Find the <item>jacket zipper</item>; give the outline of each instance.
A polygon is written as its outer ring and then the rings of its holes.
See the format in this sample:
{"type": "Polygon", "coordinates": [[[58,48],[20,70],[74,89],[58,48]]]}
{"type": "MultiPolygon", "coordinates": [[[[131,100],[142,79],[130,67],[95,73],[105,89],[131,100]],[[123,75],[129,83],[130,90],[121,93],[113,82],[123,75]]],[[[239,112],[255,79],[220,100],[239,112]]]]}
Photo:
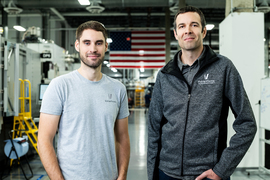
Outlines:
{"type": "Polygon", "coordinates": [[[187,121],[188,119],[189,110],[189,106],[191,94],[191,87],[187,88],[189,89],[188,95],[187,108],[186,118],[184,130],[183,140],[182,147],[182,155],[181,170],[181,176],[183,176],[183,167],[184,161],[183,163],[184,153],[184,144],[186,132],[187,121]]]}
{"type": "Polygon", "coordinates": [[[184,144],[186,132],[186,128],[188,120],[189,111],[189,107],[191,95],[191,92],[193,85],[195,77],[197,76],[200,71],[202,71],[202,70],[205,66],[206,65],[202,66],[198,69],[198,70],[194,76],[192,80],[191,85],[188,84],[186,80],[185,81],[188,86],[188,94],[187,109],[185,125],[183,138],[182,151],[182,160],[181,164],[182,162],[181,167],[181,176],[185,176],[183,174],[183,167],[184,161],[183,163],[184,151],[184,144]]]}
{"type": "Polygon", "coordinates": [[[182,159],[181,172],[181,176],[184,176],[183,171],[183,167],[184,161],[183,163],[184,153],[184,144],[186,132],[186,128],[188,120],[189,111],[189,107],[191,95],[191,91],[193,86],[194,80],[196,76],[199,72],[200,70],[201,72],[202,67],[200,68],[199,69],[194,76],[192,80],[191,85],[188,84],[187,81],[185,81],[188,86],[188,94],[187,109],[186,118],[184,132],[183,138],[182,151],[182,159]]]}

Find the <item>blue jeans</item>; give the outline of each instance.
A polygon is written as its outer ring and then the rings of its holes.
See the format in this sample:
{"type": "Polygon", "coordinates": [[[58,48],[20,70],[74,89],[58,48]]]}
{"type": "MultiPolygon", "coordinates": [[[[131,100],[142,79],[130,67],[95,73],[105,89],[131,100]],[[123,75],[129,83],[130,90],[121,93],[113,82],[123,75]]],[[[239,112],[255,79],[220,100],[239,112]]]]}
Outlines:
{"type": "Polygon", "coordinates": [[[173,178],[167,175],[162,171],[159,169],[159,180],[178,180],[180,179],[173,178]]]}
{"type": "MultiPolygon", "coordinates": [[[[203,179],[206,180],[211,180],[213,179],[205,178],[203,179]]],[[[230,180],[230,178],[226,179],[229,180],[230,180]]]]}
{"type": "MultiPolygon", "coordinates": [[[[167,175],[162,171],[159,169],[159,180],[178,180],[180,179],[173,178],[167,175]]],[[[212,179],[206,178],[203,179],[206,180],[210,180],[212,179]]],[[[226,179],[229,180],[230,180],[230,178],[226,179]]]]}

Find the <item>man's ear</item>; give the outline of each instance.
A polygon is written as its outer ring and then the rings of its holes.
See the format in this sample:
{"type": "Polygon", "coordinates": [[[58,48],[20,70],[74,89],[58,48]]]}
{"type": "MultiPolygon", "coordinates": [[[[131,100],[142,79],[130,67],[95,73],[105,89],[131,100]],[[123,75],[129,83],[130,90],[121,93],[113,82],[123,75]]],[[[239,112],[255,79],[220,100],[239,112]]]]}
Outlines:
{"type": "Polygon", "coordinates": [[[105,53],[108,49],[108,43],[106,41],[105,46],[106,50],[105,53]]]}
{"type": "Polygon", "coordinates": [[[174,30],[176,29],[173,30],[175,39],[178,40],[177,37],[177,32],[174,30]]]}
{"type": "Polygon", "coordinates": [[[204,39],[207,33],[207,30],[205,26],[202,33],[203,33],[203,37],[204,39]]]}
{"type": "Polygon", "coordinates": [[[77,39],[75,42],[75,48],[78,53],[79,51],[79,41],[77,39]]]}

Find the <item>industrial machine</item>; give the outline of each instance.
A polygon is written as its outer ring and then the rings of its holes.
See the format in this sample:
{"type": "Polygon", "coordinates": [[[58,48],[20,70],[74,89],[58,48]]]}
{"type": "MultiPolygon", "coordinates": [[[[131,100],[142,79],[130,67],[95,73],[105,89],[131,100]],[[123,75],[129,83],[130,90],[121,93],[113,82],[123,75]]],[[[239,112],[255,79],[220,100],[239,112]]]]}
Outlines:
{"type": "MultiPolygon", "coordinates": [[[[3,141],[0,144],[0,170],[4,164],[5,157],[4,150],[4,140],[8,139],[7,135],[10,131],[15,129],[26,130],[22,135],[31,136],[38,133],[38,125],[35,128],[35,123],[38,124],[40,106],[42,99],[42,95],[45,91],[45,87],[50,83],[51,79],[58,76],[71,71],[72,58],[65,53],[65,49],[51,42],[34,42],[37,38],[34,33],[30,33],[31,39],[26,34],[25,38],[28,42],[24,41],[23,43],[12,43],[0,35],[0,141],[3,141]]],[[[38,153],[36,146],[36,141],[32,142],[29,136],[29,149],[28,154],[33,154],[38,153]]],[[[12,138],[16,138],[14,135],[12,138]]]]}

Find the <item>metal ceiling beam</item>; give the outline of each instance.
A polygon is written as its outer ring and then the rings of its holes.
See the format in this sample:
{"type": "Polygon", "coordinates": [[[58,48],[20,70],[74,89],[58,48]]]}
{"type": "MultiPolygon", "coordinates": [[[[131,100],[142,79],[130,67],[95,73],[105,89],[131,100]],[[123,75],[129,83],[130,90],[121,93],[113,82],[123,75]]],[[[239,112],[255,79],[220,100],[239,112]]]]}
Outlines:
{"type": "MultiPolygon", "coordinates": [[[[19,0],[15,3],[23,8],[48,8],[52,7],[57,8],[79,8],[86,7],[79,4],[80,3],[76,0],[23,0],[19,0]]],[[[102,0],[102,4],[106,7],[114,8],[123,7],[121,8],[130,7],[168,7],[168,1],[164,0],[115,0],[102,0]]]]}
{"type": "Polygon", "coordinates": [[[66,20],[56,9],[51,7],[50,10],[56,15],[63,21],[67,21],[66,20]]]}
{"type": "MultiPolygon", "coordinates": [[[[165,26],[164,28],[162,27],[117,27],[113,28],[107,27],[105,28],[110,31],[121,30],[147,30],[145,29],[150,30],[165,30],[165,26]]],[[[58,31],[65,31],[63,30],[70,31],[78,29],[76,28],[52,28],[49,30],[58,31]]]]}
{"type": "MultiPolygon", "coordinates": [[[[114,12],[108,13],[92,14],[88,12],[71,12],[69,13],[60,13],[64,16],[127,16],[130,14],[126,13],[122,13],[114,12]]],[[[149,14],[147,13],[130,13],[131,16],[146,16],[149,14]]],[[[149,15],[154,16],[165,16],[165,13],[152,13],[149,15]]]]}

